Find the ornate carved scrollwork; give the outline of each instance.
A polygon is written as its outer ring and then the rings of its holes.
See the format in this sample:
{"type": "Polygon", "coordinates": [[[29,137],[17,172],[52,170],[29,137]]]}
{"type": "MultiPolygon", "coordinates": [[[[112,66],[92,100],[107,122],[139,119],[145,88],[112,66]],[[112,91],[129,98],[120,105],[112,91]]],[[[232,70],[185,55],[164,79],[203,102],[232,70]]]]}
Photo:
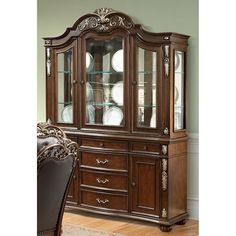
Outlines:
{"type": "Polygon", "coordinates": [[[166,155],[168,150],[168,146],[166,145],[162,145],[162,154],[165,155],[166,155]]]}
{"type": "Polygon", "coordinates": [[[165,127],[163,131],[164,134],[167,135],[169,134],[169,131],[167,127],[165,127]]]}
{"type": "Polygon", "coordinates": [[[167,211],[164,207],[162,210],[162,218],[167,218],[168,216],[167,211]]]}
{"type": "MultiPolygon", "coordinates": [[[[45,141],[45,146],[39,150],[38,154],[37,155],[38,166],[43,160],[51,158],[58,159],[60,160],[65,158],[69,155],[72,155],[75,161],[77,158],[78,148],[78,144],[74,142],[67,138],[64,132],[59,128],[55,126],[46,124],[44,123],[39,123],[37,126],[37,135],[38,139],[41,139],[41,141],[45,141]]],[[[75,166],[75,162],[74,160],[74,164],[75,166]]]]}
{"type": "Polygon", "coordinates": [[[165,75],[168,80],[169,74],[169,47],[171,46],[167,45],[164,45],[163,47],[164,57],[163,59],[164,63],[165,75]]]}
{"type": "Polygon", "coordinates": [[[162,189],[163,191],[167,190],[168,182],[167,166],[168,162],[167,163],[167,159],[162,159],[162,189]]]}
{"type": "Polygon", "coordinates": [[[130,18],[122,13],[115,12],[113,9],[107,8],[102,8],[95,10],[94,13],[90,14],[90,16],[82,21],[78,26],[77,29],[81,31],[88,29],[95,29],[96,31],[103,32],[108,31],[113,28],[116,27],[121,27],[127,29],[131,29],[134,25],[134,24],[130,18]]]}
{"type": "Polygon", "coordinates": [[[47,51],[46,56],[47,54],[47,61],[46,59],[47,63],[46,62],[47,65],[47,75],[50,76],[51,74],[51,50],[52,49],[48,48],[45,50],[47,51]]]}

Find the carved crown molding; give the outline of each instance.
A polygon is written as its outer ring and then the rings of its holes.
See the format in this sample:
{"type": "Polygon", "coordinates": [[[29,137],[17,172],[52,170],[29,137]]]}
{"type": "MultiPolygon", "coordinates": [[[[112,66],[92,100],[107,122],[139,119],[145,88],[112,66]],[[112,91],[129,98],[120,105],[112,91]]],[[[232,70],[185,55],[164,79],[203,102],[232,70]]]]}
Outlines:
{"type": "Polygon", "coordinates": [[[78,31],[83,31],[89,29],[94,29],[99,32],[104,32],[109,31],[114,28],[116,27],[120,27],[126,29],[131,29],[134,25],[134,24],[130,17],[122,13],[114,11],[113,9],[109,8],[101,8],[96,10],[92,13],[87,15],[89,16],[88,17],[82,20],[77,27],[78,31]]]}
{"type": "Polygon", "coordinates": [[[68,155],[72,155],[74,159],[74,165],[78,155],[78,145],[77,143],[72,141],[66,137],[65,133],[59,128],[55,126],[42,123],[37,124],[37,138],[47,140],[47,138],[51,138],[52,137],[56,139],[53,143],[49,143],[38,152],[37,157],[38,167],[43,160],[48,159],[54,159],[61,160],[65,159],[68,155]]]}

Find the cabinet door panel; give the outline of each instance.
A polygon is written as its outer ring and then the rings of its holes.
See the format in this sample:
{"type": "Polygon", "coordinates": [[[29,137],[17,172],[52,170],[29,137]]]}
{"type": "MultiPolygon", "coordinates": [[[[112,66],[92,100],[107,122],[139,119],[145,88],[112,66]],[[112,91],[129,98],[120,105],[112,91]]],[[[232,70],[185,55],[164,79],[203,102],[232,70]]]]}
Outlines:
{"type": "Polygon", "coordinates": [[[132,194],[132,211],[135,212],[150,214],[158,214],[159,210],[159,195],[158,191],[159,187],[159,163],[158,159],[146,157],[132,156],[132,194]]]}

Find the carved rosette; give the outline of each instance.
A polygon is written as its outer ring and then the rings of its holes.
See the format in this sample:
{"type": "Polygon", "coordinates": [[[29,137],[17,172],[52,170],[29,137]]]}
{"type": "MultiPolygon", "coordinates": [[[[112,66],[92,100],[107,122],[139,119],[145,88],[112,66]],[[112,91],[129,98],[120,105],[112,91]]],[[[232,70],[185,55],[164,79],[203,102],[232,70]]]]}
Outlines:
{"type": "Polygon", "coordinates": [[[170,46],[168,45],[164,45],[163,47],[164,57],[163,59],[164,63],[165,75],[168,80],[169,74],[169,50],[170,46]]]}
{"type": "Polygon", "coordinates": [[[167,166],[168,162],[167,163],[167,159],[162,159],[162,189],[163,191],[167,190],[168,182],[167,166]]]}
{"type": "Polygon", "coordinates": [[[95,9],[94,13],[90,14],[90,16],[82,21],[78,26],[77,28],[80,32],[81,31],[89,29],[94,29],[99,32],[105,32],[111,30],[112,28],[119,27],[126,29],[131,29],[134,25],[134,24],[130,18],[121,13],[116,12],[113,10],[109,8],[101,8],[96,10],[95,9]]]}
{"type": "Polygon", "coordinates": [[[48,48],[46,50],[47,54],[46,52],[47,57],[46,61],[47,71],[47,75],[50,76],[51,74],[51,50],[52,49],[48,48]]]}
{"type": "MultiPolygon", "coordinates": [[[[51,158],[57,159],[61,160],[65,158],[69,155],[73,155],[74,159],[75,160],[77,159],[78,149],[78,144],[74,142],[67,138],[66,137],[65,133],[59,128],[55,126],[46,124],[45,123],[41,123],[37,125],[37,137],[40,138],[44,139],[52,137],[56,139],[56,141],[52,144],[47,145],[42,151],[38,153],[37,158],[38,164],[40,164],[43,160],[51,158]]],[[[74,161],[74,166],[76,162],[74,161]]]]}
{"type": "Polygon", "coordinates": [[[162,218],[167,218],[168,216],[167,211],[164,207],[162,210],[162,218]]]}

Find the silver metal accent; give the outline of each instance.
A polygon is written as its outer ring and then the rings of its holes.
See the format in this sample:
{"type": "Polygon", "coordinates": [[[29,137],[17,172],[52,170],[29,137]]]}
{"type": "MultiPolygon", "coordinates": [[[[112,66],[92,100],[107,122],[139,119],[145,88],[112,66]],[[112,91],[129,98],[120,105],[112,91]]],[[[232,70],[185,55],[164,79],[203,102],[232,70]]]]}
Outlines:
{"type": "Polygon", "coordinates": [[[164,36],[163,39],[165,40],[169,40],[171,38],[168,36],[164,36]]]}
{"type": "Polygon", "coordinates": [[[163,133],[166,135],[170,134],[169,133],[169,131],[167,127],[165,127],[163,133]]]}
{"type": "Polygon", "coordinates": [[[96,159],[96,162],[99,164],[103,164],[103,165],[109,162],[106,158],[103,162],[103,160],[96,159]]]}
{"type": "Polygon", "coordinates": [[[163,59],[164,63],[165,75],[168,80],[169,74],[169,50],[170,46],[168,45],[164,45],[163,48],[164,53],[164,57],[163,59]]]}
{"type": "Polygon", "coordinates": [[[102,204],[110,203],[109,202],[109,200],[107,199],[101,200],[103,199],[97,198],[96,199],[97,203],[102,204]]]}
{"type": "Polygon", "coordinates": [[[103,180],[99,178],[97,178],[96,181],[101,184],[105,184],[109,182],[109,180],[107,179],[103,180]]]}
{"type": "Polygon", "coordinates": [[[51,40],[45,40],[45,45],[51,45],[51,40]]]}
{"type": "Polygon", "coordinates": [[[167,163],[168,165],[167,159],[162,159],[162,189],[163,191],[167,190],[168,184],[168,180],[167,167],[167,163]]]}
{"type": "Polygon", "coordinates": [[[134,25],[134,24],[130,18],[122,13],[116,12],[113,9],[109,8],[102,8],[95,10],[93,13],[89,14],[89,17],[85,19],[78,25],[77,29],[81,31],[89,29],[94,29],[98,31],[103,32],[110,30],[112,28],[117,27],[121,27],[127,29],[131,29],[134,25]]]}
{"type": "Polygon", "coordinates": [[[166,145],[162,145],[162,154],[165,155],[166,155],[168,150],[168,146],[166,145]]]}
{"type": "Polygon", "coordinates": [[[167,218],[168,214],[167,215],[167,211],[164,207],[162,210],[162,218],[167,218]]]}
{"type": "Polygon", "coordinates": [[[52,123],[52,122],[51,118],[48,118],[46,122],[47,124],[51,125],[52,123]]]}
{"type": "Polygon", "coordinates": [[[51,74],[51,49],[49,48],[46,49],[47,61],[46,59],[47,63],[46,62],[47,65],[47,75],[50,76],[51,74]]]}

